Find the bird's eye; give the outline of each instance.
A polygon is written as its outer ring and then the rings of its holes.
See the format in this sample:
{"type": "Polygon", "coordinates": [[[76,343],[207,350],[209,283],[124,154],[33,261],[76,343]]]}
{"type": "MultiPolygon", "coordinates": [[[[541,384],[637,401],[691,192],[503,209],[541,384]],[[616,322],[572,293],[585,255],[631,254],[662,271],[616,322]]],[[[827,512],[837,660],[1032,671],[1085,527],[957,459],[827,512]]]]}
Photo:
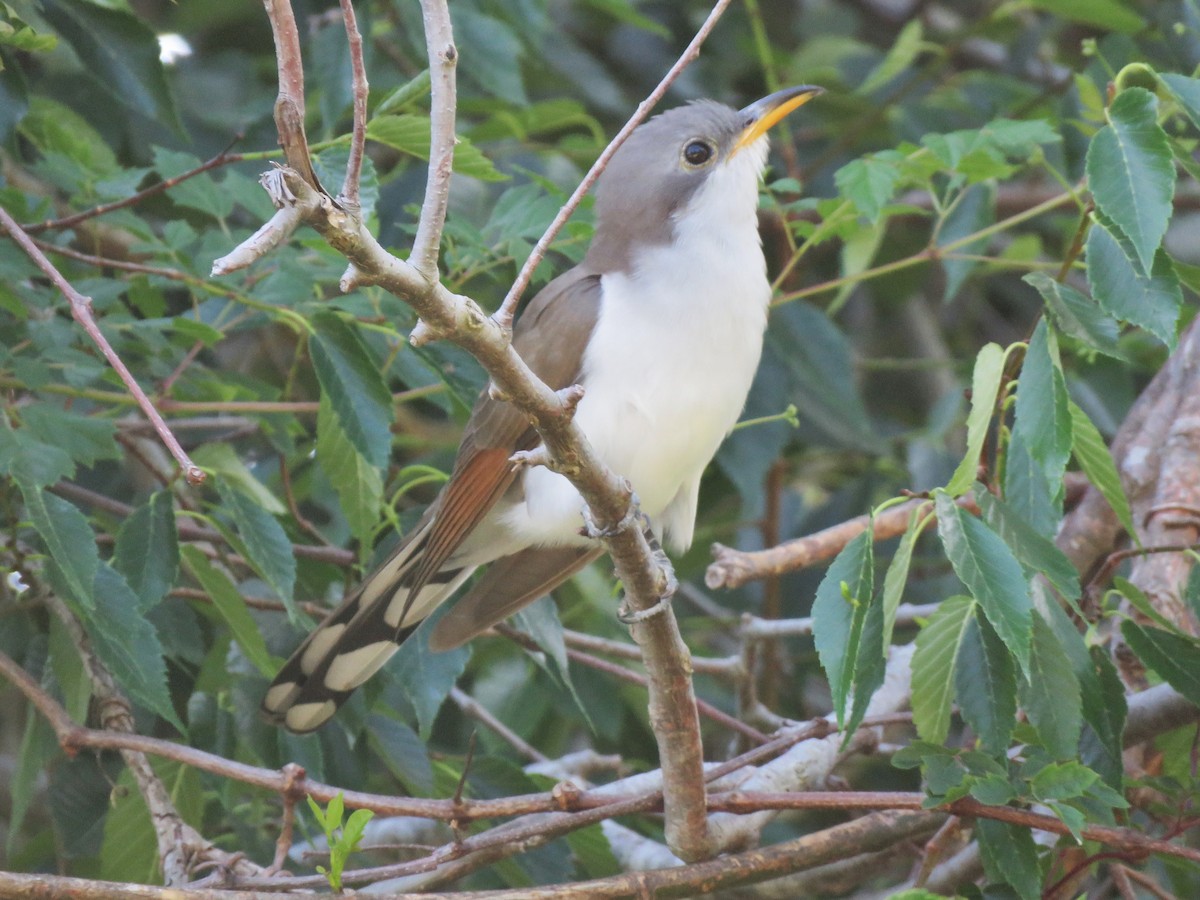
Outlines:
{"type": "Polygon", "coordinates": [[[686,163],[692,166],[700,166],[706,162],[713,156],[714,148],[708,142],[697,140],[688,143],[683,150],[683,157],[686,163]]]}

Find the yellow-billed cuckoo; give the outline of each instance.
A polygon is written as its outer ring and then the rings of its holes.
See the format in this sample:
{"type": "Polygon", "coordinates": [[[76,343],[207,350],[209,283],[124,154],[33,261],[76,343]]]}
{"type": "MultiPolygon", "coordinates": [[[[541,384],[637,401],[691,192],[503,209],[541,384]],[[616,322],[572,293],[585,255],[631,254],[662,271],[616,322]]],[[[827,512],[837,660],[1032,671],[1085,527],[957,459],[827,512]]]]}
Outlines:
{"type": "MultiPolygon", "coordinates": [[[[805,85],[782,90],[739,110],[705,100],[665,112],[637,128],[613,158],[595,187],[597,227],[584,261],[546,286],[528,305],[514,329],[514,347],[537,375],[555,390],[577,383],[585,390],[574,417],[603,463],[630,481],[656,536],[677,552],[691,545],[701,475],[742,409],[761,355],[770,292],[756,219],[759,182],[766,162],[768,128],[822,90],[805,85]]],[[[509,458],[517,451],[535,448],[540,440],[521,411],[483,392],[472,411],[449,481],[421,520],[392,554],[305,640],[281,670],[262,702],[265,715],[294,732],[308,732],[326,723],[349,694],[380,669],[421,621],[455,593],[479,566],[491,566],[436,624],[428,641],[434,651],[456,647],[545,594],[602,554],[604,548],[581,532],[583,500],[566,478],[543,467],[516,470],[509,458]]]]}

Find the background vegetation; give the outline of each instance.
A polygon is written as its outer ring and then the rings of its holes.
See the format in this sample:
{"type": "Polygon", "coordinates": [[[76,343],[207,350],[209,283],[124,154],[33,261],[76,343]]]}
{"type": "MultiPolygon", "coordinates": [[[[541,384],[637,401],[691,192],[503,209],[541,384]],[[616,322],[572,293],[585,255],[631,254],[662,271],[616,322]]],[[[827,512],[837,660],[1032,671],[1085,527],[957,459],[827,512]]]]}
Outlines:
{"type": "MultiPolygon", "coordinates": [[[[1122,757],[1127,711],[1158,681],[1200,702],[1200,579],[1188,579],[1200,518],[1193,404],[1200,394],[1191,321],[1200,280],[1195,150],[1200,117],[1200,11],[1192,0],[744,2],[734,3],[667,103],[705,95],[739,105],[786,84],[821,83],[829,92],[779,128],[761,209],[764,241],[777,290],[764,360],[745,414],[704,482],[696,545],[676,566],[682,585],[674,608],[695,657],[707,760],[726,760],[830,709],[853,732],[883,674],[888,645],[913,654],[911,721],[862,729],[838,774],[779,788],[927,793],[957,816],[925,819],[931,843],[856,846],[848,864],[762,891],[788,896],[926,888],[996,897],[1200,894],[1195,837],[1195,708],[1174,706],[1122,757]],[[880,541],[838,530],[766,559],[710,552],[711,543],[755,551],[875,511],[880,541]],[[965,801],[1054,818],[1068,834],[1048,834],[1041,819],[990,816],[965,801]],[[894,505],[913,491],[931,504],[894,505]]],[[[297,739],[260,722],[256,709],[269,676],[312,620],[394,544],[442,482],[483,370],[451,343],[407,344],[415,314],[382,289],[337,290],[346,261],[308,229],[245,272],[210,278],[210,267],[275,212],[255,178],[279,157],[272,109],[277,89],[269,25],[258,4],[17,0],[0,6],[0,203],[85,296],[105,336],[209,478],[189,485],[57,288],[13,240],[0,241],[0,646],[0,858],[4,869],[157,884],[177,866],[145,807],[173,806],[198,840],[266,867],[276,855],[282,813],[297,842],[336,829],[276,789],[184,760],[153,757],[160,798],[115,750],[80,742],[27,698],[54,698],[75,722],[134,731],[271,771],[292,763],[342,790],[490,800],[548,791],[565,769],[528,767],[587,749],[593,782],[657,767],[657,751],[625,628],[614,618],[617,588],[604,562],[513,621],[515,630],[441,656],[408,650],[317,735],[297,739]],[[192,52],[162,63],[156,34],[180,34],[192,52]]],[[[456,171],[441,254],[443,283],[493,310],[581,174],[674,61],[710,8],[703,2],[453,0],[459,81],[456,171]]],[[[374,233],[401,257],[412,240],[429,151],[429,80],[420,5],[398,0],[356,6],[371,87],[363,207],[374,233]]],[[[457,889],[568,884],[666,864],[654,816],[582,828],[524,854],[509,850],[454,876],[457,889]]],[[[308,131],[317,177],[333,193],[346,165],[352,94],[346,35],[336,5],[297,2],[308,83],[308,131]]],[[[752,840],[777,846],[861,815],[850,804],[763,818],[752,840]]],[[[351,858],[346,866],[415,857],[484,826],[368,832],[368,842],[407,845],[351,858]]],[[[535,288],[582,257],[592,228],[586,202],[536,272],[535,288]]],[[[185,859],[246,877],[260,873],[216,852],[185,859]]]]}

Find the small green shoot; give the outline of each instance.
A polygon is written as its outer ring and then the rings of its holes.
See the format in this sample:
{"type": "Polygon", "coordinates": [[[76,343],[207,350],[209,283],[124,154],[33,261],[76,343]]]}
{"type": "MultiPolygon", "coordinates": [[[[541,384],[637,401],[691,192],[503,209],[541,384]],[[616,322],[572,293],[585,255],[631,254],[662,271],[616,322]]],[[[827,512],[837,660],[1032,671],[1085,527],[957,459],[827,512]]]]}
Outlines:
{"type": "Polygon", "coordinates": [[[358,849],[366,825],[374,815],[372,811],[365,809],[354,810],[343,827],[344,798],[340,791],[329,803],[325,810],[310,796],[306,797],[310,809],[324,832],[328,845],[330,857],[329,869],[319,865],[316,870],[325,876],[333,890],[340,892],[342,888],[342,876],[348,856],[358,849]]]}

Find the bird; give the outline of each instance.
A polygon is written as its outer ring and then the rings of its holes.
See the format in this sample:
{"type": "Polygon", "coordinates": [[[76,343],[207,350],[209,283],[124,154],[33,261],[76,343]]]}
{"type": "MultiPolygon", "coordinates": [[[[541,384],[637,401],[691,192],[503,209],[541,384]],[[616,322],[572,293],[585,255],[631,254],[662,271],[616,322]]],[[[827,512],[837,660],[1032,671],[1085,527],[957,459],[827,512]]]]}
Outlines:
{"type": "MultiPolygon", "coordinates": [[[[513,346],[534,373],[553,389],[583,388],[573,418],[603,463],[630,483],[655,540],[680,553],[692,543],[702,473],[740,416],[760,360],[771,293],[757,222],[759,187],[768,157],[768,129],[823,90],[806,84],[777,91],[739,110],[713,100],[697,100],[662,113],[638,126],[613,156],[594,187],[596,228],[583,261],[546,285],[526,306],[513,331],[513,346]]],[[[461,645],[550,591],[602,555],[604,547],[582,530],[584,501],[566,477],[545,467],[516,466],[513,455],[540,448],[538,435],[521,411],[484,390],[473,407],[447,483],[427,511],[387,558],[300,644],[266,691],[261,710],[268,720],[298,734],[324,726],[353,691],[377,672],[435,608],[455,597],[479,567],[486,570],[432,627],[427,644],[434,653],[461,645]]]]}

